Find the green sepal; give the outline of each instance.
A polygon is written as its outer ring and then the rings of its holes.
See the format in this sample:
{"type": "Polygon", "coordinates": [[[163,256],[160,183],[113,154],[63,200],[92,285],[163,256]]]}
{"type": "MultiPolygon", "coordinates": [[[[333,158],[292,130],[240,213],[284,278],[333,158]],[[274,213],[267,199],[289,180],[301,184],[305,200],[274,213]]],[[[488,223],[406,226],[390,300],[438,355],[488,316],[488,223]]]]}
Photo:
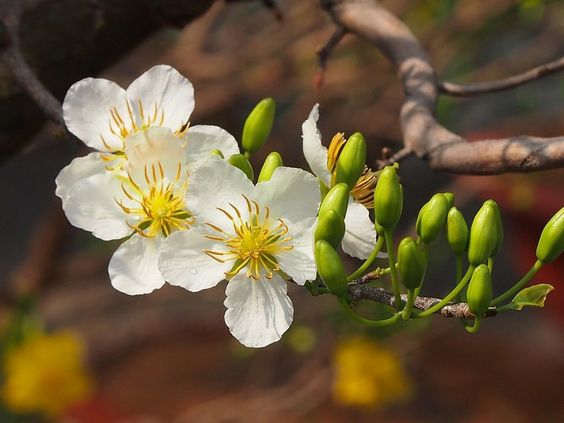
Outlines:
{"type": "Polygon", "coordinates": [[[315,244],[315,259],[318,273],[331,293],[332,294],[341,297],[345,295],[347,291],[347,282],[346,271],[340,257],[333,247],[326,240],[318,240],[315,244]]]}
{"type": "Polygon", "coordinates": [[[333,248],[337,248],[344,236],[345,232],[345,224],[343,218],[334,210],[328,210],[319,216],[317,225],[315,230],[314,237],[314,241],[324,240],[330,243],[333,248]]]}
{"type": "Polygon", "coordinates": [[[347,183],[339,183],[330,189],[328,193],[325,196],[321,204],[319,211],[319,215],[320,217],[329,210],[333,210],[344,220],[348,206],[349,201],[350,193],[347,183]]]}
{"type": "Polygon", "coordinates": [[[492,299],[492,281],[490,271],[487,265],[481,263],[473,272],[467,291],[467,301],[470,311],[477,316],[482,316],[487,312],[492,299]]]}
{"type": "Polygon", "coordinates": [[[425,243],[430,243],[435,240],[445,224],[449,207],[449,200],[447,196],[442,193],[437,193],[422,207],[419,213],[416,224],[417,233],[425,243]]]}
{"type": "Polygon", "coordinates": [[[401,216],[403,205],[403,190],[394,166],[386,166],[381,172],[376,185],[374,196],[374,211],[376,222],[386,230],[392,231],[396,226],[401,216]]]}
{"type": "Polygon", "coordinates": [[[276,105],[273,99],[269,97],[260,101],[249,114],[245,122],[242,135],[242,147],[247,153],[252,154],[259,150],[264,145],[270,134],[273,125],[276,109],[276,105]]]}
{"type": "Polygon", "coordinates": [[[525,288],[518,293],[516,295],[510,303],[500,307],[504,310],[510,309],[513,310],[520,310],[526,306],[538,307],[543,308],[547,295],[555,288],[548,284],[538,284],[525,288]]]}
{"type": "Polygon", "coordinates": [[[545,226],[540,236],[536,251],[537,259],[543,263],[549,263],[555,260],[564,250],[564,206],[551,218],[545,226]]]}
{"type": "Polygon", "coordinates": [[[421,285],[425,276],[427,264],[425,256],[414,239],[410,237],[405,237],[400,243],[398,249],[398,269],[401,281],[407,289],[412,290],[419,288],[421,285]]]}
{"type": "Polygon", "coordinates": [[[242,154],[235,154],[228,158],[228,162],[232,165],[238,168],[244,172],[248,178],[252,181],[254,180],[254,172],[252,166],[247,158],[242,154]]]}
{"type": "Polygon", "coordinates": [[[283,161],[281,155],[277,152],[271,152],[267,157],[264,162],[260,172],[258,178],[257,182],[264,182],[270,180],[275,170],[279,167],[283,166],[283,161]]]}
{"type": "Polygon", "coordinates": [[[468,246],[469,236],[469,229],[463,214],[455,207],[451,207],[447,215],[446,236],[451,249],[458,255],[459,255],[465,252],[468,246]]]}
{"type": "Polygon", "coordinates": [[[343,183],[343,182],[347,184],[350,190],[354,188],[366,165],[366,143],[364,137],[359,131],[349,137],[342,150],[337,161],[334,178],[334,184],[343,183]]]}
{"type": "Polygon", "coordinates": [[[473,266],[478,266],[488,261],[497,245],[498,239],[498,219],[496,209],[490,204],[484,203],[474,218],[470,230],[468,253],[468,257],[469,263],[473,266]]]}

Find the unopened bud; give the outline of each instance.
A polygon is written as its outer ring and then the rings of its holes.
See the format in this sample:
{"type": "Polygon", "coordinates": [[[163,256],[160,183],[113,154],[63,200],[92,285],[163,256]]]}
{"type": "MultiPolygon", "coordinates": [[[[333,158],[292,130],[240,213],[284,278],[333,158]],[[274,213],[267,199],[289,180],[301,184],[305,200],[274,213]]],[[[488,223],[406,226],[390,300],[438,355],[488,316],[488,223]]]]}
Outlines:
{"type": "Polygon", "coordinates": [[[486,263],[491,256],[498,242],[498,217],[495,208],[490,204],[484,203],[474,218],[471,227],[470,232],[468,252],[468,257],[469,263],[473,266],[477,266],[481,264],[486,263]]]}
{"type": "Polygon", "coordinates": [[[326,240],[333,248],[337,248],[344,236],[345,232],[345,224],[343,218],[334,210],[328,210],[319,216],[314,235],[314,240],[317,241],[321,239],[326,240]]]}
{"type": "Polygon", "coordinates": [[[350,190],[354,188],[366,165],[366,143],[364,137],[359,131],[349,137],[342,150],[337,161],[335,173],[335,178],[334,183],[337,184],[343,182],[347,184],[350,190]]]}
{"type": "Polygon", "coordinates": [[[398,249],[398,269],[401,281],[406,288],[410,290],[413,290],[417,288],[422,284],[426,270],[426,260],[423,253],[413,238],[407,237],[400,242],[398,249]]]}
{"type": "Polygon", "coordinates": [[[467,302],[470,310],[475,316],[482,317],[487,312],[492,298],[492,281],[490,271],[487,265],[482,264],[476,268],[473,273],[467,290],[467,302]]]}
{"type": "Polygon", "coordinates": [[[242,135],[242,144],[243,148],[247,153],[252,154],[261,148],[269,137],[273,124],[276,109],[276,105],[273,99],[269,97],[260,101],[249,114],[245,122],[242,135]]]}
{"type": "Polygon", "coordinates": [[[340,257],[332,246],[326,240],[318,240],[315,244],[315,259],[318,272],[327,287],[331,293],[339,297],[345,294],[347,290],[347,279],[345,269],[340,257]]]}
{"type": "Polygon", "coordinates": [[[339,183],[330,189],[323,200],[320,207],[319,212],[320,218],[327,210],[333,210],[344,220],[348,206],[349,201],[350,193],[348,186],[344,183],[339,183]]]}
{"type": "Polygon", "coordinates": [[[503,224],[500,210],[497,204],[494,200],[489,199],[484,203],[491,206],[494,210],[496,214],[497,234],[497,240],[496,245],[493,250],[491,256],[495,256],[500,250],[503,243],[504,235],[503,228],[503,224]]]}
{"type": "Polygon", "coordinates": [[[248,159],[244,155],[240,154],[235,154],[229,157],[228,162],[232,165],[238,168],[244,172],[248,178],[252,181],[254,180],[254,172],[252,167],[248,159]]]}
{"type": "Polygon", "coordinates": [[[283,165],[282,156],[277,152],[271,152],[265,160],[258,177],[258,182],[264,182],[270,180],[275,170],[279,167],[283,165]]]}
{"type": "Polygon", "coordinates": [[[456,207],[452,207],[448,212],[447,219],[446,233],[448,242],[452,250],[458,255],[459,255],[465,252],[468,246],[469,232],[467,224],[463,215],[456,207]]]}
{"type": "Polygon", "coordinates": [[[564,206],[553,216],[545,226],[541,234],[536,251],[537,259],[543,263],[549,263],[555,260],[564,250],[564,206]]]}
{"type": "Polygon", "coordinates": [[[445,224],[449,206],[449,202],[448,197],[441,193],[437,193],[421,208],[417,219],[416,228],[421,239],[426,243],[430,243],[435,240],[445,224]]]}
{"type": "Polygon", "coordinates": [[[378,224],[386,230],[393,230],[399,221],[402,212],[403,204],[403,190],[396,172],[395,167],[391,166],[386,166],[380,173],[375,190],[374,197],[374,208],[375,218],[378,224]]]}

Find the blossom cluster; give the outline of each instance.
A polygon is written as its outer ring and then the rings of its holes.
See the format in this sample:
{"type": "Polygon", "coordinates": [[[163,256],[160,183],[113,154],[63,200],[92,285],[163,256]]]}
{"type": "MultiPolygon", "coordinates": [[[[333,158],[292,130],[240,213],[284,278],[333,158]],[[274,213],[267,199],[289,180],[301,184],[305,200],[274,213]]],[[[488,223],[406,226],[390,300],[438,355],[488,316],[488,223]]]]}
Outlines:
{"type": "MultiPolygon", "coordinates": [[[[336,157],[344,142],[342,133],[334,139],[328,151],[322,144],[316,124],[319,115],[317,104],[303,125],[303,150],[315,175],[301,169],[279,166],[266,178],[256,184],[239,168],[231,164],[229,158],[241,155],[236,139],[221,127],[206,125],[189,125],[189,118],[194,108],[194,92],[192,84],[172,67],[161,65],[152,68],[135,80],[126,90],[109,80],[88,78],[73,84],[65,98],[63,108],[65,122],[69,130],[94,151],[86,156],[74,159],[56,178],[57,191],[70,224],[88,231],[101,240],[125,239],[109,261],[109,277],[114,288],[129,295],[148,294],[167,282],[193,292],[213,287],[226,279],[225,321],[231,332],[240,342],[249,347],[262,347],[279,340],[293,320],[293,305],[287,294],[287,280],[302,285],[316,278],[313,237],[322,191],[332,187],[331,177],[336,157]]],[[[370,190],[373,175],[365,174],[356,197],[354,189],[349,200],[343,251],[357,257],[366,259],[373,249],[377,237],[367,211],[370,204],[363,204],[363,191],[370,190]]]]}

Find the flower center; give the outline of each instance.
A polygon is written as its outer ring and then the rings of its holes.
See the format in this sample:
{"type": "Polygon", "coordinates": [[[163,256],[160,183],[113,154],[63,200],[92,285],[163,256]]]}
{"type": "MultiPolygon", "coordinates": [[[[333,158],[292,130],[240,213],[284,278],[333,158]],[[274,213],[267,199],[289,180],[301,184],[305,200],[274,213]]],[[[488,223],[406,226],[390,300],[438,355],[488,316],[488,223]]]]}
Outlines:
{"type": "Polygon", "coordinates": [[[229,233],[214,225],[205,223],[220,235],[205,236],[209,239],[221,242],[227,247],[227,251],[220,251],[204,250],[203,252],[215,260],[224,263],[228,261],[235,261],[234,265],[230,271],[225,273],[228,279],[234,276],[243,268],[247,267],[247,277],[257,280],[263,275],[268,279],[272,278],[274,272],[279,271],[280,267],[275,256],[283,251],[290,251],[294,247],[289,243],[293,238],[288,235],[288,227],[282,219],[271,219],[269,207],[260,207],[258,203],[249,199],[243,195],[247,206],[248,218],[244,219],[242,213],[237,207],[230,203],[231,210],[229,212],[222,208],[218,208],[232,223],[233,233],[229,233]]]}
{"type": "MultiPolygon", "coordinates": [[[[115,106],[110,109],[109,129],[112,134],[120,139],[122,144],[121,148],[116,150],[116,148],[111,146],[101,134],[99,135],[104,146],[107,150],[107,157],[103,157],[107,162],[111,162],[116,159],[121,159],[126,158],[124,153],[126,138],[131,135],[147,129],[153,126],[163,126],[165,119],[165,111],[156,101],[148,114],[140,99],[137,104],[137,112],[136,114],[130,101],[126,99],[125,102],[127,110],[127,116],[122,116],[115,106]]],[[[175,136],[180,137],[185,135],[189,126],[189,122],[186,122],[173,132],[175,136]]]]}
{"type": "MultiPolygon", "coordinates": [[[[351,192],[352,195],[356,202],[363,204],[366,208],[370,209],[374,207],[374,192],[377,181],[377,177],[375,172],[365,166],[363,172],[351,192]]],[[[327,166],[332,175],[332,180],[334,181],[337,162],[340,155],[347,141],[345,138],[344,133],[337,133],[332,139],[329,146],[328,151],[327,166]]]]}
{"type": "Polygon", "coordinates": [[[145,166],[144,177],[148,187],[143,191],[128,172],[126,183],[122,183],[122,189],[126,197],[137,204],[137,207],[129,207],[124,205],[122,201],[116,201],[123,211],[137,220],[136,224],[127,224],[140,235],[147,237],[154,237],[159,233],[166,237],[174,231],[187,229],[193,222],[193,218],[186,208],[184,199],[188,183],[181,178],[182,174],[181,164],[179,162],[174,182],[166,182],[162,164],[159,162],[145,166]]]}

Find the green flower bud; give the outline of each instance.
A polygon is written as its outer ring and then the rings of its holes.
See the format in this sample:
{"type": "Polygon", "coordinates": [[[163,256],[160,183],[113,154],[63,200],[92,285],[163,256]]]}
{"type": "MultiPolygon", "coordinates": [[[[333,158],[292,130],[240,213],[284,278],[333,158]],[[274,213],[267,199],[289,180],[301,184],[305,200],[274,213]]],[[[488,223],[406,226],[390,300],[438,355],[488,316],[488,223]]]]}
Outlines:
{"type": "Polygon", "coordinates": [[[479,317],[483,316],[488,310],[492,297],[492,281],[490,272],[488,266],[484,264],[482,264],[476,268],[473,273],[467,290],[467,301],[470,311],[475,315],[479,317]]]}
{"type": "Polygon", "coordinates": [[[456,207],[452,207],[449,211],[447,217],[447,225],[446,233],[448,242],[453,251],[458,255],[459,255],[465,252],[468,246],[469,232],[467,224],[463,215],[456,207]]]}
{"type": "Polygon", "coordinates": [[[504,239],[503,224],[500,210],[497,204],[494,200],[489,199],[484,203],[490,205],[494,209],[496,213],[497,231],[497,240],[496,245],[493,250],[491,256],[495,256],[501,248],[504,239]]]}
{"type": "Polygon", "coordinates": [[[471,226],[468,251],[468,257],[469,263],[473,266],[477,266],[481,264],[486,263],[491,256],[498,242],[498,219],[496,209],[490,204],[484,203],[474,218],[471,226]]]}
{"type": "Polygon", "coordinates": [[[277,168],[283,165],[282,156],[277,152],[271,152],[265,160],[258,177],[258,182],[264,182],[269,180],[274,172],[277,168]]]}
{"type": "Polygon", "coordinates": [[[247,153],[252,154],[261,148],[269,137],[273,124],[276,109],[276,105],[273,99],[269,97],[260,101],[249,114],[245,122],[242,135],[242,144],[243,148],[247,153]]]}
{"type": "Polygon", "coordinates": [[[454,194],[449,192],[444,192],[446,193],[442,193],[446,198],[448,202],[448,204],[449,210],[454,204],[454,198],[455,200],[454,194]]]}
{"type": "Polygon", "coordinates": [[[347,290],[347,278],[345,269],[340,257],[332,246],[326,240],[318,240],[315,244],[315,258],[317,269],[319,274],[331,293],[337,296],[341,296],[345,294],[347,290]]]}
{"type": "Polygon", "coordinates": [[[430,243],[435,240],[445,223],[449,207],[449,201],[447,196],[441,193],[437,193],[421,208],[417,219],[416,228],[421,239],[426,243],[430,243]]]}
{"type": "Polygon", "coordinates": [[[374,208],[375,218],[378,224],[387,230],[393,230],[399,221],[402,212],[403,204],[403,190],[396,172],[395,167],[391,166],[386,166],[380,173],[375,190],[374,197],[374,208]]]}
{"type": "Polygon", "coordinates": [[[366,143],[364,137],[360,132],[356,132],[348,138],[338,158],[334,178],[334,185],[343,182],[347,184],[350,190],[354,188],[366,165],[366,143]]]}
{"type": "Polygon", "coordinates": [[[314,240],[317,241],[321,239],[326,240],[333,248],[337,248],[344,236],[345,232],[345,224],[343,218],[334,210],[328,210],[319,216],[319,217],[316,229],[314,235],[314,240]]]}
{"type": "Polygon", "coordinates": [[[228,162],[232,165],[238,168],[244,172],[248,178],[252,181],[254,180],[254,172],[252,167],[248,159],[244,155],[240,154],[235,154],[228,158],[228,162]]]}
{"type": "Polygon", "coordinates": [[[418,246],[414,239],[410,237],[405,237],[400,243],[398,249],[398,269],[401,281],[406,288],[410,290],[413,290],[417,288],[422,284],[426,270],[426,261],[423,253],[418,246]]]}
{"type": "Polygon", "coordinates": [[[213,155],[214,155],[218,156],[223,159],[224,157],[223,153],[218,149],[213,149],[215,150],[212,150],[210,154],[213,155]]]}
{"type": "Polygon", "coordinates": [[[320,217],[324,214],[329,210],[333,210],[344,220],[348,206],[349,200],[349,195],[350,191],[346,183],[339,183],[329,190],[329,191],[323,200],[320,207],[319,212],[320,217]]]}
{"type": "Polygon", "coordinates": [[[564,206],[553,216],[545,226],[541,234],[536,251],[537,259],[543,263],[549,263],[555,260],[564,250],[564,206]]]}

